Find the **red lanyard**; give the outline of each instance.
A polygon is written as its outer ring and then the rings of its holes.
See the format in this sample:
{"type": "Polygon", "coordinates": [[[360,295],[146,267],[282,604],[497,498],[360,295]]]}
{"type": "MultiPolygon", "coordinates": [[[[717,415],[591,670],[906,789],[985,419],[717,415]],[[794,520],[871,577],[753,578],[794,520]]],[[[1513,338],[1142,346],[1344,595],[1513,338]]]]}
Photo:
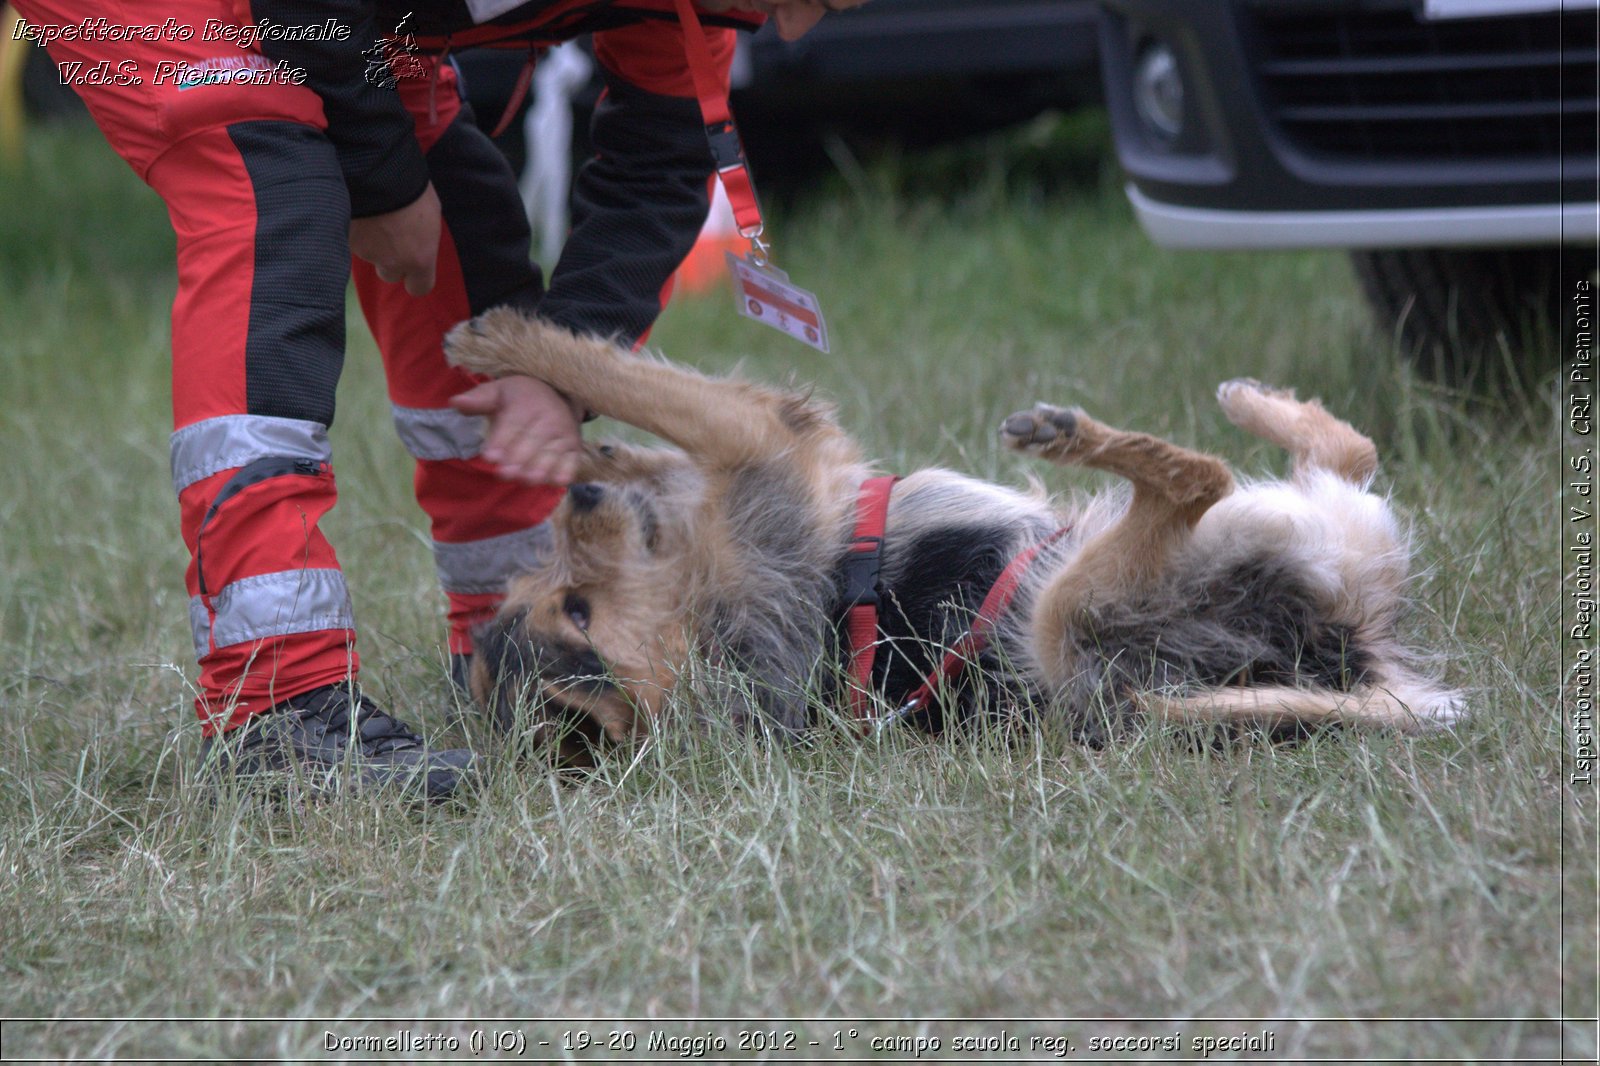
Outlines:
{"type": "Polygon", "coordinates": [[[702,27],[691,0],[674,0],[684,38],[685,53],[718,176],[730,201],[740,236],[756,241],[763,233],[763,220],[752,177],[749,171],[740,139],[728,105],[727,93],[722,84],[702,27]]]}

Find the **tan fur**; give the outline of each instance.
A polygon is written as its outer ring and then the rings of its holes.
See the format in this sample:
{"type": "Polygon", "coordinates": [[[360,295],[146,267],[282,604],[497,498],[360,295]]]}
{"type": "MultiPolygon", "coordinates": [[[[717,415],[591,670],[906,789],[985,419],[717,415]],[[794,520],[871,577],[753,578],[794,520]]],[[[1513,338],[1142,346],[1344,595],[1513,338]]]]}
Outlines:
{"type": "MultiPolygon", "coordinates": [[[[807,688],[826,649],[834,566],[850,536],[858,485],[871,472],[828,408],[806,395],[703,374],[497,309],[455,329],[446,342],[453,363],[483,374],[522,373],[541,378],[594,411],[655,434],[676,449],[588,445],[579,479],[590,484],[568,495],[552,517],[555,547],[552,565],[514,580],[502,615],[505,647],[525,647],[539,664],[538,693],[560,712],[585,715],[614,740],[634,736],[664,712],[668,695],[696,657],[727,662],[760,678],[768,715],[785,728],[803,723],[807,688]],[[610,685],[581,677],[579,662],[603,662],[610,685]]],[[[1041,493],[1021,494],[946,471],[920,471],[902,480],[891,503],[888,540],[904,543],[980,521],[1009,530],[1025,545],[1059,521],[1079,524],[1073,540],[1028,578],[1024,673],[1046,693],[1065,691],[1091,672],[1083,633],[1105,607],[1153,595],[1179,574],[1223,567],[1231,560],[1278,559],[1315,600],[1320,616],[1358,636],[1374,660],[1353,691],[1268,685],[1130,693],[1133,705],[1153,718],[1177,721],[1343,723],[1409,729],[1451,721],[1460,711],[1460,697],[1417,675],[1394,635],[1410,550],[1385,502],[1365,491],[1377,467],[1372,443],[1318,405],[1244,380],[1220,387],[1219,404],[1235,424],[1288,450],[1295,461],[1292,480],[1237,485],[1224,462],[1139,433],[1115,430],[1078,411],[1040,405],[1007,418],[1001,435],[1009,446],[1046,460],[1109,471],[1132,484],[1131,501],[1099,499],[1052,514],[1041,493]]],[[[473,692],[488,705],[504,697],[507,666],[478,658],[473,692]]]]}
{"type": "Polygon", "coordinates": [[[568,396],[582,400],[591,411],[640,428],[682,448],[703,468],[734,470],[778,451],[794,448],[793,461],[804,466],[820,491],[831,489],[841,469],[859,461],[858,449],[833,421],[830,413],[806,396],[728,379],[714,380],[687,369],[642,357],[624,358],[614,343],[537,325],[508,307],[489,311],[453,330],[449,341],[450,361],[467,370],[492,375],[518,372],[541,378],[568,396]]]}
{"type": "Polygon", "coordinates": [[[1176,724],[1232,722],[1269,726],[1331,722],[1411,728],[1415,719],[1407,703],[1388,693],[1368,688],[1337,694],[1286,687],[1219,688],[1199,695],[1179,697],[1147,692],[1136,697],[1145,711],[1158,719],[1176,724]]]}
{"type": "Polygon", "coordinates": [[[1091,538],[1069,565],[1059,570],[1036,602],[1032,620],[1036,658],[1052,686],[1064,685],[1080,668],[1067,633],[1082,627],[1084,614],[1111,597],[1146,584],[1166,570],[1171,555],[1206,511],[1233,488],[1232,474],[1221,461],[1143,434],[1112,430],[1083,413],[1040,404],[1027,416],[1012,416],[1001,430],[1007,445],[1062,465],[1080,465],[1117,474],[1133,484],[1133,496],[1120,521],[1091,538]]]}
{"type": "Polygon", "coordinates": [[[1318,401],[1298,401],[1292,390],[1270,389],[1251,379],[1236,379],[1218,387],[1218,401],[1226,416],[1238,427],[1288,451],[1294,459],[1294,477],[1302,478],[1317,470],[1331,471],[1351,483],[1364,486],[1375,476],[1378,464],[1376,448],[1370,440],[1327,412],[1318,401]]]}

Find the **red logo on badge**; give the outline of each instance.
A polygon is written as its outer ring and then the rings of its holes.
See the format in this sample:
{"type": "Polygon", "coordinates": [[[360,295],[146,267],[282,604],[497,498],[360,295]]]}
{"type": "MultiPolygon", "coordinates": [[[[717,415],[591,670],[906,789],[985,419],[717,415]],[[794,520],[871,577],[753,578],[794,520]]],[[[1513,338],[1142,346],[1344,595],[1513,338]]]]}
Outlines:
{"type": "Polygon", "coordinates": [[[750,299],[748,305],[751,314],[760,317],[763,313],[763,309],[761,304],[758,300],[750,299]]]}

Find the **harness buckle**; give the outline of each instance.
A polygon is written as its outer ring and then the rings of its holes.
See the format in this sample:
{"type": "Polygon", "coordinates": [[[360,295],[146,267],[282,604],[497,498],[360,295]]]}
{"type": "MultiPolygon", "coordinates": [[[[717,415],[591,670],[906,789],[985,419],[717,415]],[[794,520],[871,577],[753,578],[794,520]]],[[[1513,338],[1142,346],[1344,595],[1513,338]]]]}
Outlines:
{"type": "Polygon", "coordinates": [[[923,701],[919,698],[914,698],[901,706],[874,720],[873,727],[874,735],[880,738],[890,730],[908,721],[921,707],[923,701]]]}
{"type": "Polygon", "coordinates": [[[877,606],[880,601],[879,584],[882,538],[874,536],[862,536],[856,538],[852,549],[842,564],[844,586],[841,604],[845,610],[859,606],[877,606]]]}

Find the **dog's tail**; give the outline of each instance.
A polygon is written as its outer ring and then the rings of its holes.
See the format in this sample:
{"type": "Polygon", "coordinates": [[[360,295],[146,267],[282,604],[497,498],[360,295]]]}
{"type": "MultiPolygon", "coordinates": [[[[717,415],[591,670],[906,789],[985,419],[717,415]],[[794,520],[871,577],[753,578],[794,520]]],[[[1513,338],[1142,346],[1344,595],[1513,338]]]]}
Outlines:
{"type": "Polygon", "coordinates": [[[1135,699],[1141,709],[1155,719],[1176,724],[1224,723],[1270,727],[1293,724],[1312,726],[1335,724],[1373,727],[1412,732],[1448,727],[1464,715],[1463,695],[1416,677],[1408,677],[1393,685],[1363,685],[1349,691],[1282,686],[1228,687],[1176,695],[1157,692],[1140,693],[1135,699]]]}

